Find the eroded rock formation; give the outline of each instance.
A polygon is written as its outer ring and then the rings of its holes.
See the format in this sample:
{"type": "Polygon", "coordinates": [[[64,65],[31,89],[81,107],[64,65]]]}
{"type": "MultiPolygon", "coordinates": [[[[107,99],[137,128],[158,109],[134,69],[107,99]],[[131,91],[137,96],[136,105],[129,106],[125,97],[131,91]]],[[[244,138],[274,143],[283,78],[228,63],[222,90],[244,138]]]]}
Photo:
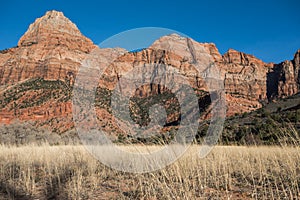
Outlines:
{"type": "MultiPolygon", "coordinates": [[[[266,63],[253,56],[231,49],[222,56],[215,45],[211,43],[200,43],[188,38],[173,34],[159,38],[149,48],[136,52],[127,52],[123,49],[99,49],[91,40],[82,35],[74,23],[73,23],[60,12],[54,11],[49,11],[43,17],[36,19],[19,41],[17,47],[0,51],[0,90],[1,98],[0,123],[9,123],[14,119],[38,121],[37,124],[42,126],[46,124],[56,131],[61,132],[68,130],[73,126],[71,96],[72,87],[79,68],[85,59],[92,54],[100,53],[102,57],[101,61],[104,66],[110,64],[105,69],[102,77],[99,81],[99,87],[103,89],[102,97],[109,94],[122,78],[126,78],[126,73],[133,70],[135,74],[140,75],[151,74],[151,78],[156,80],[157,84],[151,84],[141,86],[135,91],[135,95],[141,97],[147,97],[167,91],[166,83],[178,83],[182,80],[173,75],[179,74],[185,77],[191,87],[198,91],[213,91],[217,86],[218,81],[206,82],[205,78],[210,74],[217,80],[221,80],[226,93],[227,107],[227,115],[252,111],[261,107],[263,102],[276,98],[287,97],[300,91],[300,49],[296,53],[293,60],[283,62],[279,64],[266,63]],[[164,65],[173,67],[174,71],[166,74],[158,68],[164,65]],[[32,104],[27,99],[41,99],[32,104]],[[116,59],[112,59],[111,55],[116,54],[120,55],[116,59]]],[[[107,105],[103,105],[96,109],[100,119],[100,124],[108,130],[118,132],[107,105]]],[[[175,120],[174,114],[170,119],[175,120]]]]}

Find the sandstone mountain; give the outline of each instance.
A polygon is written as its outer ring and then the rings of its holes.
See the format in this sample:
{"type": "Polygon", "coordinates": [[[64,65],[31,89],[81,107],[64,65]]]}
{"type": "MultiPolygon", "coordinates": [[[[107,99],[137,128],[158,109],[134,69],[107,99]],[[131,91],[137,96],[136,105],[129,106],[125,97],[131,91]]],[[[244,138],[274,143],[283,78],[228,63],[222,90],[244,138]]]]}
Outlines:
{"type": "MultiPolygon", "coordinates": [[[[195,70],[197,63],[213,62],[218,69],[225,88],[227,105],[227,115],[229,116],[239,113],[249,112],[261,108],[263,104],[274,99],[287,97],[300,92],[300,49],[296,53],[293,60],[276,64],[264,62],[251,55],[230,49],[222,56],[215,45],[211,43],[199,43],[191,39],[174,34],[162,37],[155,41],[149,48],[136,52],[127,52],[121,49],[100,49],[89,39],[82,35],[76,26],[60,12],[54,11],[49,11],[43,17],[36,19],[19,41],[17,47],[0,51],[0,124],[11,123],[15,120],[26,121],[33,121],[37,126],[50,128],[54,132],[61,133],[69,130],[74,127],[72,116],[72,105],[71,101],[73,84],[79,68],[84,60],[93,52],[98,50],[102,55],[107,57],[107,61],[102,62],[109,62],[109,56],[114,52],[119,54],[118,58],[107,68],[103,76],[99,81],[96,97],[96,108],[99,119],[100,126],[114,134],[123,133],[114,122],[110,107],[110,99],[112,91],[120,78],[133,69],[139,70],[139,74],[154,72],[159,64],[165,64],[173,67],[186,77],[190,84],[195,90],[199,98],[199,104],[208,107],[209,97],[207,86],[201,77],[208,68],[203,68],[199,71],[195,70]],[[138,66],[145,66],[139,69],[138,66]]],[[[145,112],[147,116],[145,99],[153,102],[153,95],[169,94],[168,89],[163,86],[165,80],[159,80],[159,84],[141,86],[136,92],[136,107],[131,115],[142,121],[146,118],[139,112],[145,112]]],[[[174,113],[168,112],[177,106],[175,97],[166,98],[161,96],[165,101],[168,114],[167,123],[174,124],[178,121],[179,111],[175,109],[174,113]]],[[[170,81],[173,77],[169,76],[170,81]]]]}
{"type": "MultiPolygon", "coordinates": [[[[47,120],[55,118],[60,121],[64,121],[71,111],[71,106],[70,102],[63,102],[50,98],[37,104],[32,103],[36,100],[42,99],[57,92],[62,92],[62,87],[68,87],[74,79],[74,74],[78,69],[82,61],[90,51],[96,47],[91,40],[82,35],[75,24],[65,17],[62,12],[53,11],[49,11],[42,17],[37,19],[29,28],[19,41],[17,47],[5,50],[0,53],[0,74],[1,96],[1,123],[9,123],[12,119],[29,120],[47,120]],[[38,80],[49,81],[56,81],[57,90],[51,91],[41,87],[36,90],[32,90],[38,80]],[[22,84],[27,84],[28,88],[19,90],[22,84]],[[29,85],[32,81],[32,86],[29,85]],[[58,84],[63,83],[63,85],[58,84]]],[[[72,125],[68,125],[64,130],[69,129],[72,125]]],[[[68,120],[68,124],[72,122],[68,120]]],[[[51,127],[55,129],[55,125],[51,127]]]]}
{"type": "Polygon", "coordinates": [[[34,23],[30,25],[28,30],[20,39],[16,48],[9,49],[5,52],[2,52],[0,59],[1,71],[0,83],[3,85],[13,84],[22,81],[34,78],[42,78],[48,80],[65,80],[68,72],[77,70],[86,54],[90,52],[95,46],[91,40],[82,35],[76,26],[60,12],[50,11],[42,17],[37,19],[34,23]]]}

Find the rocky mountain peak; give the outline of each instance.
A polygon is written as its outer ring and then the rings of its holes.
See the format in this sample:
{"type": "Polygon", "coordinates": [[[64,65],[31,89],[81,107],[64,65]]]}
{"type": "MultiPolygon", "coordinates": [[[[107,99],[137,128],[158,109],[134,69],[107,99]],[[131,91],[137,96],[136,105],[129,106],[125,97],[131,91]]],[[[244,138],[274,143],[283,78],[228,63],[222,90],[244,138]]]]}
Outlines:
{"type": "MultiPolygon", "coordinates": [[[[192,87],[199,91],[208,91],[203,75],[214,66],[224,80],[224,85],[228,110],[227,115],[252,111],[261,107],[263,102],[296,94],[300,89],[300,49],[295,54],[293,60],[277,64],[267,63],[251,55],[231,49],[222,56],[214,43],[200,43],[192,39],[175,34],[164,36],[155,41],[149,48],[136,52],[127,52],[121,49],[98,49],[91,40],[81,34],[77,26],[60,12],[56,11],[48,11],[45,15],[37,19],[31,24],[26,32],[19,41],[18,47],[0,51],[0,101],[2,102],[0,110],[0,122],[8,123],[15,119],[37,121],[41,124],[45,124],[51,121],[51,128],[64,132],[73,126],[70,96],[76,75],[84,60],[90,57],[92,50],[100,54],[102,65],[110,63],[115,54],[120,55],[107,69],[104,74],[104,78],[99,81],[101,88],[100,95],[107,99],[110,91],[114,89],[120,77],[135,68],[138,74],[152,74],[158,77],[157,64],[165,64],[173,67],[186,77],[192,87]],[[64,86],[58,88],[57,85],[64,86]]],[[[161,83],[156,86],[146,85],[136,90],[138,97],[146,97],[166,91],[162,86],[166,80],[177,81],[169,74],[167,79],[160,79],[161,83]]],[[[106,107],[99,107],[99,112],[102,117],[104,126],[111,123],[112,118],[106,107]]],[[[205,98],[200,101],[205,102],[205,98]]]]}
{"type": "Polygon", "coordinates": [[[210,43],[201,43],[197,42],[190,38],[181,36],[175,33],[169,35],[167,35],[160,38],[153,43],[150,47],[152,49],[159,49],[169,51],[176,54],[188,59],[193,60],[201,59],[205,54],[209,54],[214,60],[215,61],[221,61],[222,57],[215,45],[216,44],[210,43]]]}
{"type": "Polygon", "coordinates": [[[300,49],[298,49],[294,55],[294,59],[293,59],[299,66],[300,64],[300,49]]]}
{"type": "Polygon", "coordinates": [[[47,80],[60,80],[65,81],[67,75],[76,72],[81,63],[92,50],[96,48],[92,41],[82,34],[74,23],[69,20],[62,12],[54,11],[48,11],[45,15],[35,20],[29,27],[25,34],[20,39],[16,48],[6,51],[6,53],[0,55],[0,75],[0,85],[17,83],[17,82],[29,79],[40,78],[47,80]]]}
{"type": "Polygon", "coordinates": [[[65,17],[63,13],[58,11],[53,10],[51,11],[47,11],[45,15],[41,17],[36,19],[34,23],[31,24],[26,32],[20,39],[18,43],[18,47],[25,46],[30,46],[34,44],[38,44],[45,43],[55,45],[63,44],[66,42],[65,38],[72,38],[76,37],[88,43],[93,43],[89,39],[83,36],[75,24],[65,17]]]}

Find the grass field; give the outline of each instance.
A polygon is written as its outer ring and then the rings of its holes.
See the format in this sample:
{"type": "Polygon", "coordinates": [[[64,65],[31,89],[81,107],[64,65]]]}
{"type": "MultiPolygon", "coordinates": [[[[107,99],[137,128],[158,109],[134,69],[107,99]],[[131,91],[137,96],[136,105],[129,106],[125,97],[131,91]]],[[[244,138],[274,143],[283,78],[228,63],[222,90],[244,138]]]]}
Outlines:
{"type": "MultiPolygon", "coordinates": [[[[203,160],[198,155],[199,146],[192,146],[187,153],[173,164],[156,172],[141,174],[133,174],[113,170],[105,166],[95,159],[81,146],[51,146],[47,145],[37,146],[30,145],[21,147],[9,146],[0,146],[0,199],[300,199],[300,152],[299,146],[291,147],[277,147],[263,146],[259,147],[223,146],[218,146],[203,160]]],[[[149,146],[136,147],[145,150],[149,146]]]]}

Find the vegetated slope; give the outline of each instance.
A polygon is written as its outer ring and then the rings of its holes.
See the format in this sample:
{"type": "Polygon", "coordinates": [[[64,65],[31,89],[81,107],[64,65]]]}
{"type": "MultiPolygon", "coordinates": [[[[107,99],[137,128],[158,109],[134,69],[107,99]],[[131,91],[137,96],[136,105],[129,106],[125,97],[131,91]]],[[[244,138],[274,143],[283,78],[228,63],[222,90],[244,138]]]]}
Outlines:
{"type": "MultiPolygon", "coordinates": [[[[228,117],[225,122],[223,132],[219,139],[219,144],[226,145],[298,145],[300,140],[300,93],[297,94],[284,99],[278,99],[266,104],[261,108],[255,111],[249,113],[237,114],[234,116],[228,117]]],[[[164,133],[147,138],[139,137],[134,138],[129,135],[119,135],[118,139],[114,142],[125,143],[134,143],[155,144],[168,144],[174,137],[180,125],[180,121],[172,126],[165,126],[166,128],[164,133]]],[[[201,120],[195,142],[201,143],[206,135],[211,120],[201,120]]],[[[207,100],[209,106],[209,94],[207,100]]]]}
{"type": "MultiPolygon", "coordinates": [[[[294,145],[299,143],[300,123],[300,93],[297,94],[284,99],[279,99],[275,101],[269,103],[265,105],[261,108],[257,110],[250,113],[245,113],[227,118],[227,119],[224,125],[224,130],[222,135],[220,139],[221,144],[255,144],[259,145],[262,144],[275,144],[284,145],[289,144],[294,145]]],[[[199,133],[198,137],[205,134],[208,124],[207,124],[199,128],[199,133]]]]}

